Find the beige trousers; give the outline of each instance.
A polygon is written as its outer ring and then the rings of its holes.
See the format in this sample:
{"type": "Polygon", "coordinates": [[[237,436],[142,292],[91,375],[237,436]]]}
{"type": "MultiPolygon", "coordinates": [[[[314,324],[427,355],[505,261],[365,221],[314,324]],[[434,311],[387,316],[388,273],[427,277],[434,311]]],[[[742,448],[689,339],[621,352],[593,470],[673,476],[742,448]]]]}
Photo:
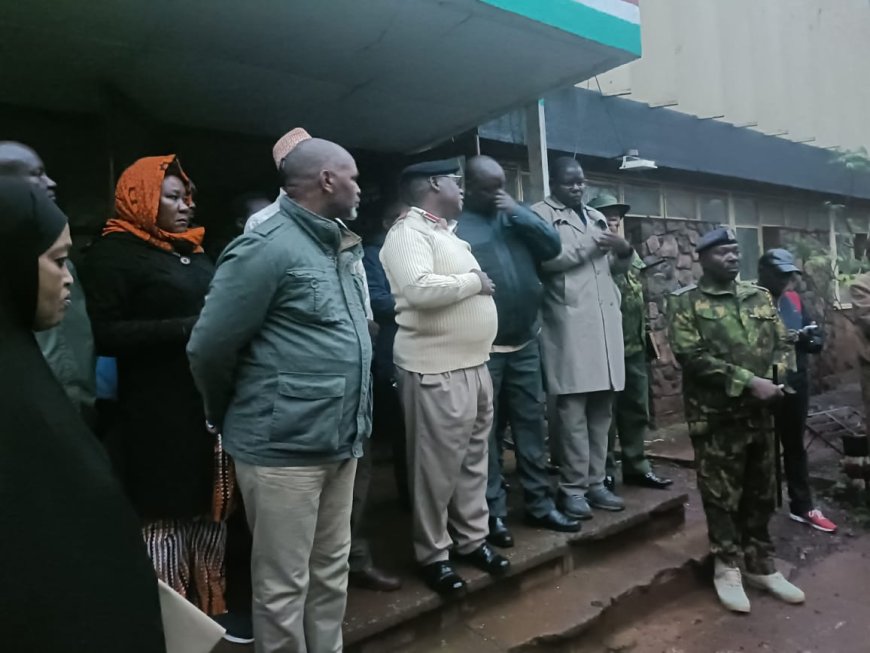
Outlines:
{"type": "Polygon", "coordinates": [[[415,557],[419,564],[425,565],[448,559],[451,542],[449,527],[459,553],[467,554],[482,546],[488,533],[488,509],[486,499],[488,464],[488,440],[493,418],[492,385],[487,366],[481,366],[439,374],[418,374],[397,368],[397,376],[405,420],[408,446],[408,465],[414,508],[413,531],[415,557]]]}
{"type": "Polygon", "coordinates": [[[356,459],[339,463],[301,467],[262,467],[236,463],[237,476],[253,538],[252,564],[253,618],[256,653],[337,653],[342,651],[342,623],[346,605],[351,506],[356,459]]]}

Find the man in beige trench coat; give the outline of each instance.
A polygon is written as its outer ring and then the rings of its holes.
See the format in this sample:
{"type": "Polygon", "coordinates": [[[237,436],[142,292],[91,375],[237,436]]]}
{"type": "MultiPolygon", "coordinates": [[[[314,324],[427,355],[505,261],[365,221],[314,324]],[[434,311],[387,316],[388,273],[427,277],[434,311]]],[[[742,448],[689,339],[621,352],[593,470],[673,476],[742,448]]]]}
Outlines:
{"type": "Polygon", "coordinates": [[[556,227],[562,241],[562,250],[559,256],[541,264],[545,293],[543,305],[542,352],[548,393],[555,396],[555,413],[550,422],[560,466],[559,504],[564,513],[586,520],[592,516],[591,507],[615,512],[624,509],[624,501],[604,486],[608,433],[612,417],[613,392],[623,390],[625,378],[622,324],[619,292],[611,274],[624,273],[631,264],[633,249],[625,239],[608,231],[606,220],[601,213],[584,205],[582,199],[585,186],[584,172],[576,160],[565,157],[553,161],[550,174],[551,195],[531,208],[556,227]]]}

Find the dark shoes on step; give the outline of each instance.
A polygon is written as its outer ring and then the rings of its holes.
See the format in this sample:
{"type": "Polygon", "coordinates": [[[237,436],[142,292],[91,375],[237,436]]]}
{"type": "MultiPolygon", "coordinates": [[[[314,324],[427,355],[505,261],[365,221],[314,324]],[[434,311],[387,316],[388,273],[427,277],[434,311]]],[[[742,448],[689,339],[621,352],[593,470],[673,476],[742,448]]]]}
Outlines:
{"type": "Polygon", "coordinates": [[[654,472],[650,471],[642,475],[632,475],[624,476],[623,481],[624,485],[630,485],[656,489],[665,489],[672,485],[673,481],[668,479],[657,476],[654,472]]]}
{"type": "Polygon", "coordinates": [[[505,522],[503,517],[489,517],[489,534],[486,539],[490,543],[495,546],[502,548],[510,548],[514,546],[514,540],[512,535],[505,522]]]}
{"type": "Polygon", "coordinates": [[[455,554],[455,558],[460,561],[467,563],[494,576],[500,576],[506,574],[510,567],[510,563],[508,559],[494,551],[488,543],[485,543],[470,553],[466,554],[455,554]]]}
{"type": "Polygon", "coordinates": [[[382,592],[390,592],[399,590],[402,586],[401,579],[376,568],[373,567],[368,569],[359,571],[351,571],[349,574],[349,584],[354,587],[382,592]]]}
{"type": "Polygon", "coordinates": [[[559,532],[577,532],[581,530],[581,524],[580,520],[569,516],[555,508],[543,517],[536,517],[532,515],[526,515],[525,520],[527,525],[559,532]]]}
{"type": "Polygon", "coordinates": [[[448,561],[440,561],[422,567],[420,571],[422,578],[428,587],[445,598],[456,598],[465,594],[466,588],[466,584],[463,578],[457,574],[452,564],[448,561]]]}
{"type": "MultiPolygon", "coordinates": [[[[440,561],[421,567],[420,572],[422,577],[427,586],[445,598],[458,598],[466,593],[466,584],[463,578],[457,574],[451,562],[447,561],[440,561]]],[[[508,559],[496,553],[487,542],[470,553],[464,555],[456,553],[452,556],[458,560],[469,564],[494,576],[504,575],[510,569],[510,563],[508,559]]]]}

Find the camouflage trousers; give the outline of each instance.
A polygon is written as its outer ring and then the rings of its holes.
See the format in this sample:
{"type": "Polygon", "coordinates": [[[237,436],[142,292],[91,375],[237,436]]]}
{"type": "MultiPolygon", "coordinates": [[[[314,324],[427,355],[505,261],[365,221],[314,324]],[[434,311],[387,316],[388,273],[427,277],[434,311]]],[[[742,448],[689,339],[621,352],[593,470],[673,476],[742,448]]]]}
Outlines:
{"type": "Polygon", "coordinates": [[[692,443],[694,447],[697,480],[707,521],[709,540],[712,554],[731,566],[741,566],[741,561],[747,572],[755,574],[774,574],[773,547],[768,531],[768,523],[775,509],[775,485],[773,428],[762,428],[767,419],[749,422],[708,423],[701,434],[693,427],[692,443]]]}

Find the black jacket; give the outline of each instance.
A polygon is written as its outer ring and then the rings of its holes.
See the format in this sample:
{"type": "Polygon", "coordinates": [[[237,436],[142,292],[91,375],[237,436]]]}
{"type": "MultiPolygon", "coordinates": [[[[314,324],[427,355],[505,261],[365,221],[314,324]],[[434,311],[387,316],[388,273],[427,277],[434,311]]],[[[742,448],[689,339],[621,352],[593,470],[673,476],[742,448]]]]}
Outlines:
{"type": "Polygon", "coordinates": [[[80,268],[98,354],[118,358],[119,415],[109,427],[107,445],[130,498],[143,520],[189,518],[208,514],[211,505],[213,466],[213,437],[205,430],[203,405],[192,378],[185,349],[192,328],[202,308],[214,267],[205,254],[196,254],[185,257],[159,249],[132,235],[116,233],[100,237],[89,249],[80,268]]]}
{"type": "Polygon", "coordinates": [[[363,262],[366,272],[370,302],[374,319],[380,327],[375,344],[373,370],[377,381],[390,382],[394,376],[393,347],[397,331],[395,303],[388,280],[379,256],[384,244],[385,234],[380,234],[365,244],[363,262]]]}
{"type": "Polygon", "coordinates": [[[486,216],[465,210],[459,219],[456,235],[468,243],[482,270],[493,280],[496,288],[494,298],[497,307],[499,326],[494,345],[519,346],[533,339],[539,330],[539,311],[543,295],[543,287],[538,276],[538,266],[542,262],[558,256],[561,250],[561,243],[558,233],[548,222],[526,207],[520,206],[517,214],[511,215],[501,212],[494,216],[486,216]]]}

